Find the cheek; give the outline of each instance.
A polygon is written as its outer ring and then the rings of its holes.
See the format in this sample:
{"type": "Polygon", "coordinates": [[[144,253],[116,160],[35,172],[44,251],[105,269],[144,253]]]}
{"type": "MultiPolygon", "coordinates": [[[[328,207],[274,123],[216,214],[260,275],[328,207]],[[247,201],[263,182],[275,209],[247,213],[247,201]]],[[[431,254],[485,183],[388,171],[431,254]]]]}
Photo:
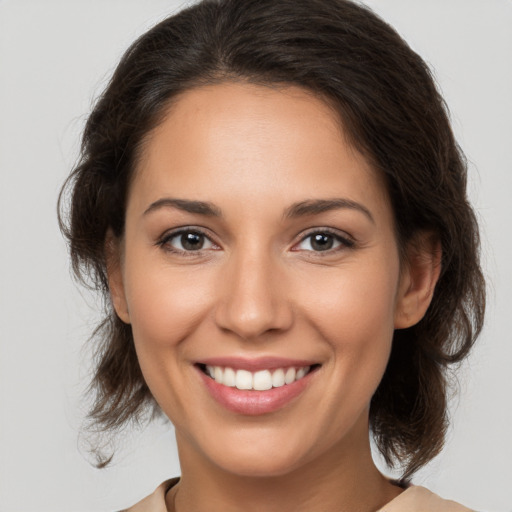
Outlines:
{"type": "Polygon", "coordinates": [[[143,264],[144,259],[138,259],[134,250],[132,261],[125,261],[125,290],[136,352],[144,378],[153,396],[175,424],[180,424],[179,419],[188,416],[188,408],[181,398],[188,396],[190,383],[186,380],[190,376],[184,372],[188,365],[187,354],[188,343],[181,343],[191,337],[209,313],[212,299],[213,279],[209,273],[185,268],[177,270],[153,261],[147,261],[143,264]]]}
{"type": "Polygon", "coordinates": [[[327,275],[321,280],[317,279],[314,287],[309,287],[308,291],[310,298],[308,305],[311,311],[311,318],[316,318],[316,326],[319,331],[324,332],[326,338],[341,337],[358,345],[372,342],[373,336],[369,336],[370,333],[387,332],[393,332],[395,303],[398,283],[398,265],[385,264],[381,261],[373,265],[369,263],[358,268],[352,268],[327,275]]]}
{"type": "Polygon", "coordinates": [[[126,292],[128,307],[136,347],[146,346],[156,350],[177,345],[195,329],[209,309],[213,288],[213,283],[208,273],[186,268],[178,270],[155,265],[144,266],[136,265],[130,266],[127,261],[125,274],[126,292]]]}
{"type": "Polygon", "coordinates": [[[394,313],[399,274],[399,266],[396,258],[384,257],[368,261],[363,265],[351,266],[316,280],[315,286],[309,288],[309,294],[312,298],[308,304],[305,315],[313,325],[314,330],[330,345],[333,356],[333,368],[342,389],[351,389],[351,393],[343,396],[352,396],[362,403],[368,401],[380,382],[388,361],[394,329],[394,313]]]}

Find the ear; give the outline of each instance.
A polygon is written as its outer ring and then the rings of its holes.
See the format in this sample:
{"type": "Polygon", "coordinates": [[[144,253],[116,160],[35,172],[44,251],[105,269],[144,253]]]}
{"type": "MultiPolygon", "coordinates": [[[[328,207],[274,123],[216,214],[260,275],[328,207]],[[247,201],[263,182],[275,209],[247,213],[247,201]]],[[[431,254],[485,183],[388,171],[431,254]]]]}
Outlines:
{"type": "Polygon", "coordinates": [[[418,323],[424,316],[431,302],[437,282],[440,276],[442,251],[438,237],[431,232],[420,232],[408,245],[406,252],[406,260],[402,267],[395,311],[395,328],[400,329],[410,327],[418,323]]]}
{"type": "Polygon", "coordinates": [[[129,324],[130,320],[125,293],[122,266],[122,241],[109,231],[106,238],[104,247],[107,275],[111,300],[114,308],[119,318],[124,322],[129,324]]]}

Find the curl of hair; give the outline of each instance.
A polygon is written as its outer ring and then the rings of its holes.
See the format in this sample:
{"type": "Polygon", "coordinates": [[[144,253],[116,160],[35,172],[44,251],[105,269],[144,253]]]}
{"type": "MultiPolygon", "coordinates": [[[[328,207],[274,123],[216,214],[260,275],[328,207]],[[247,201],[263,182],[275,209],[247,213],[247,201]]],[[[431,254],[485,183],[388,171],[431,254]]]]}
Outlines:
{"type": "Polygon", "coordinates": [[[206,0],[164,20],[138,39],[127,51],[89,117],[83,134],[81,159],[63,187],[59,203],[62,210],[66,190],[70,191],[69,215],[60,214],[61,229],[68,239],[74,272],[79,279],[103,293],[107,301],[106,317],[98,332],[99,345],[93,386],[97,398],[89,418],[107,430],[119,428],[147,407],[157,407],[142,376],[135,353],[131,329],[116,316],[110,303],[105,258],[106,233],[123,236],[126,196],[145,139],[161,120],[179,94],[198,86],[229,81],[244,81],[272,86],[295,85],[311,90],[334,108],[350,141],[385,178],[394,213],[399,246],[403,250],[419,232],[430,230],[440,239],[442,250],[442,270],[430,308],[424,318],[412,328],[395,331],[389,365],[370,405],[370,423],[376,443],[388,464],[401,466],[405,480],[442,450],[447,424],[448,367],[466,357],[482,327],[485,303],[485,286],[479,262],[479,239],[477,222],[466,195],[466,162],[453,137],[446,107],[426,64],[392,28],[367,8],[346,0],[206,0]]]}

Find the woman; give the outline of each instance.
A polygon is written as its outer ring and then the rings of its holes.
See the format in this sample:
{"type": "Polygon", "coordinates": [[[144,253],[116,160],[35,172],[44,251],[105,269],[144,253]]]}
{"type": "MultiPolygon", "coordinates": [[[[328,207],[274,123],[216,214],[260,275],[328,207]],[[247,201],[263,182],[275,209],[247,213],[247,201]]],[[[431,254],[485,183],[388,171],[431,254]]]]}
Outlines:
{"type": "Polygon", "coordinates": [[[139,39],[125,55],[85,127],[82,159],[67,183],[73,187],[69,223],[63,228],[69,239],[75,271],[82,277],[91,276],[112,305],[100,330],[103,346],[95,378],[97,399],[90,417],[107,430],[119,427],[149,407],[163,411],[175,426],[182,473],[180,480],[168,482],[132,510],[321,510],[466,510],[408,482],[413,474],[441,450],[446,428],[446,368],[466,356],[480,330],[484,311],[484,286],[478,259],[478,228],[466,197],[464,160],[454,140],[442,100],[424,63],[391,28],[367,9],[344,0],[222,1],[205,1],[162,22],[139,39]],[[370,451],[370,430],[387,463],[403,468],[400,482],[389,481],[375,468],[370,451]]]}

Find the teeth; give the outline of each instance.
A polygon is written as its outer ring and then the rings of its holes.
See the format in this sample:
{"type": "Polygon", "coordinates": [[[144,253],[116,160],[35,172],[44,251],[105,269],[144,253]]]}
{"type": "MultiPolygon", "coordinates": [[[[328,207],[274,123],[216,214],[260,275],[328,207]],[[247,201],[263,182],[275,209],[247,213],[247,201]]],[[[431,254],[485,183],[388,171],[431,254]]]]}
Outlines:
{"type": "Polygon", "coordinates": [[[297,370],[295,380],[298,380],[304,377],[306,373],[306,369],[304,368],[299,368],[301,369],[297,370]]]}
{"type": "Polygon", "coordinates": [[[242,390],[248,390],[252,389],[253,385],[253,378],[251,372],[244,370],[238,370],[236,373],[235,384],[236,388],[242,390]]]}
{"type": "Polygon", "coordinates": [[[272,375],[272,386],[275,387],[280,387],[284,385],[285,383],[285,374],[283,369],[277,369],[272,375]]]}
{"type": "Polygon", "coordinates": [[[262,391],[264,390],[268,390],[272,388],[272,376],[269,370],[262,370],[254,373],[253,380],[253,389],[262,391]]]}
{"type": "Polygon", "coordinates": [[[223,376],[223,384],[230,387],[235,387],[236,385],[236,375],[235,371],[231,368],[225,368],[223,376]]]}
{"type": "Polygon", "coordinates": [[[296,373],[296,372],[295,368],[288,368],[285,375],[285,384],[290,384],[295,381],[296,373]]]}
{"type": "Polygon", "coordinates": [[[218,383],[230,387],[235,387],[241,390],[255,390],[262,391],[287,385],[299,380],[308,374],[310,370],[309,366],[296,369],[295,367],[277,369],[272,372],[268,370],[263,370],[252,373],[246,370],[237,370],[227,367],[225,368],[217,366],[206,366],[206,373],[218,383]]]}
{"type": "Polygon", "coordinates": [[[215,381],[221,384],[223,383],[223,371],[221,367],[215,367],[214,370],[214,377],[215,381]]]}

